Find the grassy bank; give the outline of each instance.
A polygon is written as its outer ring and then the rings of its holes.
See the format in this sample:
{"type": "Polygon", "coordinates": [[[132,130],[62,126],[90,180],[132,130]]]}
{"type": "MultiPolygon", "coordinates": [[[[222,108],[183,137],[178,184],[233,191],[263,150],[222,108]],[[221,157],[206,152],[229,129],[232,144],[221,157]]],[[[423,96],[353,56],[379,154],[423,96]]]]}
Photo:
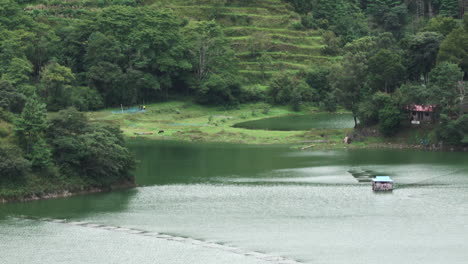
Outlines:
{"type": "Polygon", "coordinates": [[[112,113],[121,109],[108,109],[88,113],[90,120],[94,122],[108,122],[120,125],[126,137],[131,138],[144,138],[154,140],[166,140],[208,142],[222,142],[246,144],[288,144],[295,148],[302,149],[331,149],[354,148],[384,148],[425,149],[432,147],[421,143],[429,141],[433,126],[403,127],[397,135],[387,138],[380,135],[377,127],[365,128],[372,132],[349,144],[344,144],[343,140],[345,136],[353,132],[353,128],[339,129],[312,129],[308,131],[284,131],[256,130],[232,127],[236,124],[247,121],[297,114],[308,114],[321,113],[317,108],[303,105],[300,112],[294,112],[290,107],[280,106],[272,106],[263,103],[245,104],[236,109],[225,109],[221,107],[210,107],[198,105],[189,101],[181,100],[147,105],[147,113],[112,113]],[[150,135],[137,135],[140,133],[153,133],[150,135]]]}
{"type": "Polygon", "coordinates": [[[97,122],[108,122],[119,124],[127,137],[143,137],[158,140],[170,140],[216,142],[226,142],[248,144],[307,144],[315,141],[319,145],[333,146],[339,144],[350,129],[313,129],[309,131],[279,131],[255,130],[231,127],[235,124],[246,121],[282,116],[292,114],[307,114],[318,112],[317,108],[304,106],[300,112],[293,112],[289,107],[271,106],[261,103],[241,105],[239,109],[224,109],[220,107],[204,107],[185,100],[147,105],[147,113],[112,113],[112,110],[116,111],[120,109],[110,109],[89,113],[90,120],[97,122]],[[138,133],[154,133],[151,135],[135,135],[138,133]]]}

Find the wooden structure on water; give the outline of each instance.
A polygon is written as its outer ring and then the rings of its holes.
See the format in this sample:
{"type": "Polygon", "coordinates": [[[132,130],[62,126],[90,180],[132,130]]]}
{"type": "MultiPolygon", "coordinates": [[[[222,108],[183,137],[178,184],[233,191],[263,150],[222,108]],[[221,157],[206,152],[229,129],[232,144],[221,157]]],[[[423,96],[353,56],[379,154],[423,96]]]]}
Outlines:
{"type": "Polygon", "coordinates": [[[393,189],[393,180],[388,176],[376,176],[372,181],[372,190],[375,191],[392,191],[393,189]]]}

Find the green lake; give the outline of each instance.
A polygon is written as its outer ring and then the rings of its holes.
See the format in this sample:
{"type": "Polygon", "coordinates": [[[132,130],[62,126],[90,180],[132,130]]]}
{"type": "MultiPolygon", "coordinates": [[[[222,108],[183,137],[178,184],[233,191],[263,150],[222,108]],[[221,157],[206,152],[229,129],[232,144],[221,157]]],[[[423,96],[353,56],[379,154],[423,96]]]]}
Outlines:
{"type": "Polygon", "coordinates": [[[258,120],[243,122],[234,125],[234,127],[250,129],[274,130],[283,131],[301,130],[320,129],[329,129],[354,128],[354,120],[352,114],[342,113],[333,114],[331,113],[314,113],[316,114],[304,115],[291,115],[279,117],[267,118],[258,120]]]}
{"type": "Polygon", "coordinates": [[[280,263],[465,263],[468,258],[468,153],[388,150],[358,150],[308,151],[294,150],[286,146],[256,146],[232,144],[208,144],[138,140],[129,143],[140,163],[135,173],[140,187],[129,190],[60,199],[0,205],[0,264],[31,263],[161,263],[165,264],[280,263]],[[396,181],[396,189],[390,193],[372,193],[370,183],[358,182],[349,171],[366,171],[376,175],[389,175],[396,181]]]}

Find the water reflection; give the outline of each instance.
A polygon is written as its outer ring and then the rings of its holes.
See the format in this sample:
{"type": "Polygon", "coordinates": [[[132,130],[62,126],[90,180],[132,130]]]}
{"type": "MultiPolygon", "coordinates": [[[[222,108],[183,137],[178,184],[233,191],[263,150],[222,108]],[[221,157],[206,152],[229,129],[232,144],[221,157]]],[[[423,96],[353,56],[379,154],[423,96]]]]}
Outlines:
{"type": "MultiPolygon", "coordinates": [[[[466,201],[468,190],[468,155],[464,153],[438,153],[414,151],[383,150],[302,151],[290,149],[286,146],[249,146],[229,144],[192,144],[176,142],[159,142],[139,140],[130,144],[140,162],[135,174],[141,187],[134,190],[29,203],[0,205],[2,215],[27,215],[41,217],[64,218],[111,226],[169,234],[173,237],[191,238],[202,243],[206,241],[269,254],[310,263],[463,263],[468,257],[467,237],[468,205],[466,201]],[[390,176],[396,181],[396,189],[390,193],[372,193],[370,183],[360,182],[348,171],[352,170],[390,176]],[[389,254],[382,258],[381,248],[399,254],[389,254]]],[[[3,220],[0,224],[0,254],[7,263],[18,263],[14,253],[20,250],[25,252],[26,263],[30,263],[38,244],[49,242],[60,255],[80,246],[80,252],[94,252],[99,260],[104,260],[110,251],[112,263],[132,263],[131,259],[119,245],[128,244],[133,255],[144,256],[134,258],[141,263],[155,263],[155,249],[165,247],[156,239],[111,234],[102,230],[62,226],[31,221],[3,220]],[[109,245],[120,249],[108,251],[109,245]],[[67,242],[67,237],[72,237],[72,243],[67,242]]],[[[165,250],[162,259],[175,259],[166,263],[188,263],[187,258],[179,259],[180,252],[198,252],[197,248],[184,248],[165,250]]],[[[219,254],[218,259],[225,259],[224,263],[258,263],[237,257],[233,260],[228,254],[209,251],[208,256],[219,254]]],[[[216,258],[196,257],[194,263],[218,263],[216,258]]],[[[81,263],[78,259],[66,263],[81,263]]],[[[48,257],[51,262],[61,261],[48,257]]]]}

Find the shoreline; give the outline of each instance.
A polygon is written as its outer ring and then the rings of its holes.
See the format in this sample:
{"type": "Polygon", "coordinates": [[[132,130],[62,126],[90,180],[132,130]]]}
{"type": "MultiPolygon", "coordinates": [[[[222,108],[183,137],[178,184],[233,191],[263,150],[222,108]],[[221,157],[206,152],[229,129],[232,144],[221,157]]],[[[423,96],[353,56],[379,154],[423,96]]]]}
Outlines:
{"type": "Polygon", "coordinates": [[[22,197],[8,198],[4,198],[0,197],[0,204],[14,203],[29,202],[33,201],[53,199],[70,197],[84,195],[99,193],[103,193],[108,192],[120,190],[131,189],[137,187],[136,183],[128,181],[125,182],[117,183],[107,187],[90,187],[80,190],[66,190],[47,192],[39,194],[34,194],[22,197]]]}
{"type": "MultiPolygon", "coordinates": [[[[291,148],[301,150],[327,150],[350,149],[388,149],[411,150],[429,151],[438,152],[468,152],[468,147],[457,146],[441,147],[443,148],[438,147],[426,146],[414,144],[388,142],[372,143],[367,143],[364,141],[355,141],[349,144],[332,142],[293,142],[271,143],[263,143],[236,141],[203,140],[206,138],[200,138],[196,140],[190,140],[167,137],[159,137],[161,138],[138,136],[126,136],[128,141],[144,140],[159,141],[169,141],[190,143],[209,144],[238,144],[258,146],[279,145],[289,145],[291,148]]],[[[295,132],[301,132],[300,130],[295,132]]]]}

